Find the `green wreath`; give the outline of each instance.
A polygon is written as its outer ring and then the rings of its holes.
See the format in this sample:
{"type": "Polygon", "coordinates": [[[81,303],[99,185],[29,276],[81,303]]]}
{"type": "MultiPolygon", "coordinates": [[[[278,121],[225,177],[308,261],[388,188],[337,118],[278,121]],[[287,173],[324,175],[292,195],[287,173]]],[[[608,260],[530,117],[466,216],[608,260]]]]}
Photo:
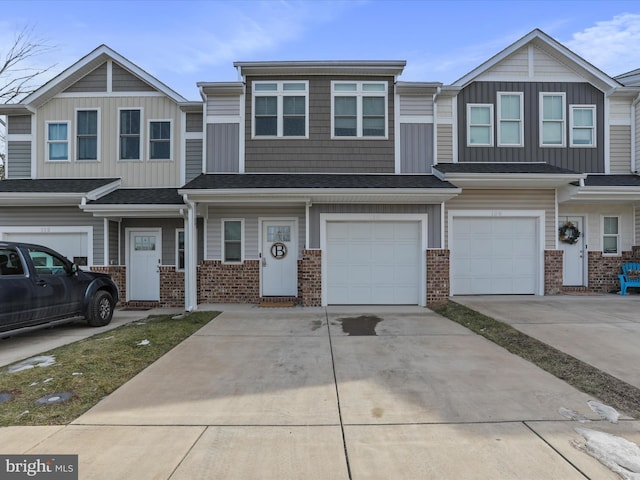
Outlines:
{"type": "Polygon", "coordinates": [[[577,227],[573,223],[568,221],[564,225],[559,228],[559,240],[564,243],[573,245],[577,242],[581,234],[577,227]]]}

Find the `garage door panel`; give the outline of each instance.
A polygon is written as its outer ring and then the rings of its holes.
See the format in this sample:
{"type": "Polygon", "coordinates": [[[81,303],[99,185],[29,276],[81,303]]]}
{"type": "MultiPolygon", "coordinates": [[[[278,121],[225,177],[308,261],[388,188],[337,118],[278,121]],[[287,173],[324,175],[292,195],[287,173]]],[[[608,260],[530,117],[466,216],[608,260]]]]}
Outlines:
{"type": "MultiPolygon", "coordinates": [[[[4,239],[8,241],[21,242],[42,245],[52,249],[60,253],[72,261],[77,257],[88,257],[88,237],[87,233],[79,232],[49,232],[43,233],[39,232],[25,233],[17,233],[12,232],[4,234],[4,239]]],[[[87,259],[90,264],[93,259],[87,259]]]]}

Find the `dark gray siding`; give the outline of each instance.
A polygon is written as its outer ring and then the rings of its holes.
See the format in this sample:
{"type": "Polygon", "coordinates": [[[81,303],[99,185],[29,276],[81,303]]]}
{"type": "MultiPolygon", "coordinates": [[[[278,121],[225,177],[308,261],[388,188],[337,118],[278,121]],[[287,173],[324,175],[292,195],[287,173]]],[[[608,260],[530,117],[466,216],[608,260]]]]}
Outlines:
{"type": "Polygon", "coordinates": [[[142,91],[154,91],[154,88],[133,75],[117,64],[113,62],[112,75],[112,89],[114,92],[123,91],[129,92],[142,91]]]}
{"type": "Polygon", "coordinates": [[[245,172],[280,172],[393,173],[395,169],[394,150],[394,86],[392,78],[352,77],[338,78],[346,80],[388,80],[388,140],[345,139],[331,140],[331,82],[335,77],[267,77],[253,78],[247,78],[245,138],[245,172]],[[275,80],[292,79],[309,80],[309,139],[263,139],[253,140],[251,136],[252,114],[251,115],[252,80],[275,80]]]}
{"type": "Polygon", "coordinates": [[[7,145],[7,178],[31,178],[31,142],[27,141],[10,141],[7,145]]]}
{"type": "Polygon", "coordinates": [[[239,172],[239,124],[207,124],[207,150],[206,154],[207,162],[207,173],[239,172]]]}
{"type": "Polygon", "coordinates": [[[107,92],[107,64],[106,62],[66,89],[65,92],[107,92]]]}
{"type": "MultiPolygon", "coordinates": [[[[580,172],[597,173],[604,173],[604,94],[588,83],[538,82],[474,82],[461,91],[458,102],[458,139],[459,162],[542,162],[580,172]],[[497,94],[500,91],[524,92],[524,147],[467,147],[467,119],[466,104],[471,103],[490,103],[497,107],[497,94]],[[569,137],[569,104],[583,104],[596,105],[597,131],[596,148],[571,148],[539,147],[539,92],[566,92],[566,131],[567,144],[569,137]]],[[[497,140],[497,128],[494,111],[494,144],[497,140]]]]}
{"type": "Polygon", "coordinates": [[[202,152],[203,144],[202,140],[196,139],[187,139],[185,142],[185,181],[188,182],[197,176],[202,172],[202,152]]]}
{"type": "Polygon", "coordinates": [[[31,134],[31,115],[16,115],[12,116],[7,116],[7,134],[31,134]]]}
{"type": "Polygon", "coordinates": [[[310,209],[309,219],[310,241],[310,248],[316,249],[320,247],[320,213],[344,213],[367,214],[428,214],[427,239],[428,248],[441,248],[441,204],[404,205],[374,204],[314,204],[310,209]]]}
{"type": "Polygon", "coordinates": [[[186,132],[203,132],[203,118],[202,113],[186,113],[186,132]]]}
{"type": "Polygon", "coordinates": [[[433,124],[400,124],[400,144],[401,166],[401,173],[431,173],[431,167],[433,164],[433,124]]]}

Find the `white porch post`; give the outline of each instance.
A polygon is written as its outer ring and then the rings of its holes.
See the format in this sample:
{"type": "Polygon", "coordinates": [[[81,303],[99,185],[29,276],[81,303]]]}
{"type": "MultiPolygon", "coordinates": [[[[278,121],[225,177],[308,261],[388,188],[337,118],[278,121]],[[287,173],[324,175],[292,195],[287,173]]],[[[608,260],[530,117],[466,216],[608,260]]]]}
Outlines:
{"type": "Polygon", "coordinates": [[[184,200],[187,206],[187,214],[185,220],[185,311],[191,311],[197,310],[197,247],[196,206],[195,202],[191,201],[184,195],[184,200]]]}

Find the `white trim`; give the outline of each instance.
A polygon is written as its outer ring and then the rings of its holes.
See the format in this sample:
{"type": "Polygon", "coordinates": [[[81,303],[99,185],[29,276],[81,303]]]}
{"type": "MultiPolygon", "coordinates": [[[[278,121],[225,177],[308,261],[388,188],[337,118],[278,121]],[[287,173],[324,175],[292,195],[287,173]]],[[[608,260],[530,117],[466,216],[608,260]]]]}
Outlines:
{"type": "Polygon", "coordinates": [[[595,148],[597,145],[597,110],[596,105],[590,104],[569,104],[569,148],[595,148]],[[592,113],[593,124],[590,128],[592,132],[592,144],[574,144],[573,137],[574,129],[587,129],[590,127],[576,127],[574,124],[574,113],[575,109],[590,110],[592,113]]]}
{"type": "MultiPolygon", "coordinates": [[[[244,93],[240,97],[240,111],[239,134],[239,148],[238,152],[239,156],[239,167],[238,165],[239,173],[245,173],[245,156],[246,134],[246,84],[244,87],[244,93]]],[[[202,158],[205,158],[205,162],[206,162],[206,151],[202,158]]],[[[202,171],[206,173],[206,163],[205,163],[205,167],[202,171]]]]}
{"type": "MultiPolygon", "coordinates": [[[[563,213],[557,213],[555,217],[555,233],[556,231],[555,240],[555,249],[560,251],[561,247],[558,234],[560,226],[559,217],[578,217],[582,219],[581,231],[582,245],[582,282],[581,286],[588,286],[589,275],[588,274],[588,245],[587,241],[588,237],[588,214],[584,213],[571,213],[567,214],[563,213]]],[[[564,276],[566,272],[563,267],[563,285],[564,283],[564,276]]],[[[559,212],[557,207],[556,203],[556,212],[559,212]]]]}
{"type": "Polygon", "coordinates": [[[420,242],[420,250],[421,260],[419,292],[420,290],[419,303],[420,306],[426,306],[426,287],[427,283],[426,256],[426,251],[428,247],[428,214],[382,214],[320,213],[320,250],[323,252],[321,258],[321,302],[322,306],[328,306],[328,301],[327,282],[328,278],[327,253],[327,223],[332,222],[354,222],[358,221],[379,222],[416,222],[420,224],[419,230],[421,235],[420,242]]]}
{"type": "Polygon", "coordinates": [[[394,173],[397,174],[402,173],[401,143],[400,118],[400,95],[397,93],[397,87],[394,91],[394,131],[397,132],[394,139],[394,173]]]}
{"type": "MultiPolygon", "coordinates": [[[[205,115],[206,124],[241,124],[241,115],[205,115]]],[[[294,137],[297,138],[303,138],[301,137],[294,137]]]]}
{"type": "MultiPolygon", "coordinates": [[[[30,142],[34,139],[32,134],[7,134],[6,137],[6,141],[8,142],[13,141],[30,142]]],[[[63,123],[61,122],[51,122],[54,123],[63,123]]]]}
{"type": "MultiPolygon", "coordinates": [[[[610,122],[611,122],[610,115],[610,99],[609,95],[605,95],[604,100],[604,148],[604,170],[605,174],[611,174],[611,159],[610,122]]],[[[633,129],[631,136],[633,140],[633,129]]],[[[595,130],[595,135],[597,135],[597,130],[595,130]]],[[[633,142],[631,148],[633,152],[633,142]]]]}
{"type": "Polygon", "coordinates": [[[4,239],[4,234],[18,234],[22,233],[26,234],[51,233],[80,233],[87,234],[87,250],[88,264],[92,266],[96,264],[93,254],[93,227],[89,226],[11,226],[13,227],[2,226],[0,229],[0,240],[4,239]]]}
{"type": "Polygon", "coordinates": [[[186,182],[186,141],[188,138],[186,131],[186,117],[187,113],[184,111],[180,111],[180,121],[179,150],[178,154],[180,185],[184,185],[186,182]]]}
{"type": "Polygon", "coordinates": [[[601,246],[600,250],[604,257],[618,257],[622,255],[621,220],[621,215],[614,215],[600,214],[600,238],[601,246]],[[605,234],[604,227],[604,222],[605,218],[617,218],[617,234],[605,234]],[[617,241],[617,251],[614,253],[609,253],[605,252],[605,248],[604,241],[605,236],[610,237],[615,237],[617,241]]]}
{"type": "Polygon", "coordinates": [[[109,264],[109,218],[104,217],[103,220],[103,248],[104,252],[103,259],[103,266],[108,266],[109,264]]]}
{"type": "Polygon", "coordinates": [[[496,107],[497,147],[524,147],[524,120],[525,116],[524,105],[524,93],[516,91],[511,92],[509,91],[500,91],[495,93],[497,97],[496,99],[497,103],[496,107]],[[519,119],[501,119],[501,105],[503,96],[515,96],[519,97],[519,112],[520,114],[519,119]],[[519,135],[520,139],[519,143],[510,144],[508,143],[503,143],[501,139],[502,135],[501,123],[504,122],[513,123],[517,122],[519,126],[519,135]]]}
{"type": "Polygon", "coordinates": [[[116,139],[116,162],[141,162],[145,157],[145,141],[143,124],[144,126],[144,111],[143,107],[130,107],[118,107],[117,112],[116,139]],[[140,111],[139,140],[139,154],[137,159],[121,159],[121,111],[134,111],[136,110],[140,111]]]}
{"type": "MultiPolygon", "coordinates": [[[[295,243],[296,248],[295,255],[296,259],[300,259],[299,231],[299,217],[277,217],[258,217],[258,241],[259,277],[260,284],[259,286],[260,296],[263,296],[263,274],[262,259],[264,255],[263,248],[263,238],[264,222],[291,222],[292,226],[291,238],[295,243]]],[[[296,260],[295,274],[297,279],[297,262],[296,260]]]]}
{"type": "Polygon", "coordinates": [[[290,80],[259,80],[252,81],[252,100],[251,136],[252,140],[273,139],[283,140],[294,139],[309,139],[309,80],[302,80],[292,79],[290,80]],[[304,97],[305,101],[305,135],[284,135],[284,97],[304,97]],[[256,109],[255,107],[256,97],[276,97],[276,135],[256,135],[256,109]],[[256,85],[263,85],[265,84],[276,84],[276,90],[256,91],[256,85]],[[304,90],[284,90],[284,84],[304,84],[304,90]]]}
{"type": "Polygon", "coordinates": [[[82,108],[75,108],[74,113],[73,145],[70,145],[69,156],[76,162],[84,163],[85,162],[101,162],[101,140],[102,136],[101,125],[101,107],[96,107],[86,108],[82,108]],[[96,138],[96,159],[78,159],[78,113],[82,111],[97,111],[96,138]]]}
{"type": "Polygon", "coordinates": [[[221,218],[221,250],[220,248],[221,256],[221,264],[243,264],[245,260],[245,243],[246,239],[245,226],[245,218],[221,218]],[[241,237],[240,241],[241,249],[241,257],[239,261],[227,261],[225,258],[225,222],[240,222],[241,230],[241,237]]]}
{"type": "MultiPolygon", "coordinates": [[[[30,175],[32,179],[36,179],[38,176],[38,156],[39,158],[38,149],[38,117],[40,116],[37,109],[36,112],[31,118],[31,130],[32,134],[31,145],[31,170],[30,175]]],[[[5,178],[9,178],[8,164],[5,160],[5,178]]],[[[70,158],[72,158],[71,155],[71,150],[70,153],[70,158]]]]}
{"type": "Polygon", "coordinates": [[[567,144],[567,135],[566,131],[567,127],[566,102],[566,92],[539,92],[539,137],[538,142],[540,148],[564,148],[567,144]],[[562,120],[544,120],[543,98],[547,96],[562,97],[562,120]],[[561,123],[562,127],[561,129],[562,133],[562,140],[560,144],[543,144],[543,126],[544,122],[548,122],[561,123]]]}
{"type": "Polygon", "coordinates": [[[183,140],[203,140],[204,136],[203,132],[183,132],[183,140]]]}
{"type": "Polygon", "coordinates": [[[466,106],[466,143],[467,147],[493,147],[494,145],[495,130],[494,111],[494,105],[487,103],[468,103],[466,106]],[[488,144],[475,143],[471,143],[471,108],[489,108],[489,116],[490,124],[475,124],[472,126],[488,128],[490,129],[489,142],[488,144]]]}
{"type": "Polygon", "coordinates": [[[459,159],[459,151],[458,142],[459,136],[458,129],[459,131],[458,106],[458,97],[456,96],[451,98],[452,104],[452,163],[458,163],[459,159]]]}
{"type": "Polygon", "coordinates": [[[157,119],[153,118],[147,120],[147,138],[148,144],[146,160],[150,162],[161,162],[159,163],[174,162],[174,150],[175,146],[174,141],[174,123],[173,119],[169,118],[165,119],[157,119]],[[151,157],[151,144],[152,140],[151,135],[151,123],[158,123],[161,122],[165,122],[169,123],[170,130],[169,145],[169,152],[170,156],[169,158],[153,159],[151,157]]]}
{"type": "Polygon", "coordinates": [[[179,234],[183,232],[183,242],[184,240],[183,252],[186,251],[186,231],[184,227],[182,228],[176,228],[175,231],[175,271],[185,271],[186,265],[186,255],[184,256],[185,266],[182,268],[180,268],[179,263],[179,234]]]}
{"type": "MultiPolygon", "coordinates": [[[[130,288],[131,284],[130,277],[131,254],[130,235],[134,232],[152,232],[157,234],[156,250],[159,256],[160,262],[157,266],[158,267],[162,265],[162,227],[156,227],[144,228],[140,227],[125,227],[125,236],[126,274],[126,296],[127,300],[131,300],[131,293],[130,288]]],[[[159,281],[158,300],[160,299],[160,283],[159,281]]],[[[157,276],[160,276],[159,271],[157,276]]]]}
{"type": "MultiPolygon", "coordinates": [[[[398,116],[400,124],[430,124],[434,123],[434,119],[435,115],[401,115],[403,116],[398,116]]],[[[435,108],[435,102],[434,104],[434,110],[435,108]]]]}
{"type": "Polygon", "coordinates": [[[69,120],[49,120],[45,122],[45,128],[44,137],[45,143],[45,162],[58,163],[67,163],[71,162],[71,158],[70,137],[71,126],[69,120]],[[66,126],[66,140],[55,140],[53,141],[49,139],[49,125],[55,124],[59,125],[64,123],[66,126]],[[49,146],[52,144],[67,144],[67,158],[60,160],[50,160],[50,150],[49,146]]]}
{"type": "Polygon", "coordinates": [[[355,139],[376,140],[388,140],[389,136],[389,117],[388,82],[384,81],[362,80],[331,80],[331,125],[330,138],[333,140],[351,140],[355,139]],[[339,136],[335,135],[335,97],[356,97],[356,136],[339,136]],[[364,97],[375,97],[384,99],[384,135],[380,136],[367,136],[363,135],[363,109],[362,105],[364,97]],[[355,84],[355,90],[351,91],[335,91],[335,84],[355,84]],[[384,91],[365,91],[362,87],[366,84],[384,85],[384,91]]]}
{"type": "MultiPolygon", "coordinates": [[[[448,241],[447,245],[450,251],[453,243],[453,221],[455,217],[475,217],[494,218],[498,217],[503,218],[517,217],[522,218],[532,218],[536,219],[536,226],[538,230],[538,279],[536,291],[535,295],[544,295],[544,269],[545,263],[544,259],[545,243],[545,220],[546,214],[544,210],[449,210],[447,219],[448,241]]],[[[451,255],[450,262],[453,263],[453,255],[451,255]]],[[[453,264],[449,270],[453,273],[453,264]]],[[[450,274],[450,282],[452,275],[450,274]]]]}

